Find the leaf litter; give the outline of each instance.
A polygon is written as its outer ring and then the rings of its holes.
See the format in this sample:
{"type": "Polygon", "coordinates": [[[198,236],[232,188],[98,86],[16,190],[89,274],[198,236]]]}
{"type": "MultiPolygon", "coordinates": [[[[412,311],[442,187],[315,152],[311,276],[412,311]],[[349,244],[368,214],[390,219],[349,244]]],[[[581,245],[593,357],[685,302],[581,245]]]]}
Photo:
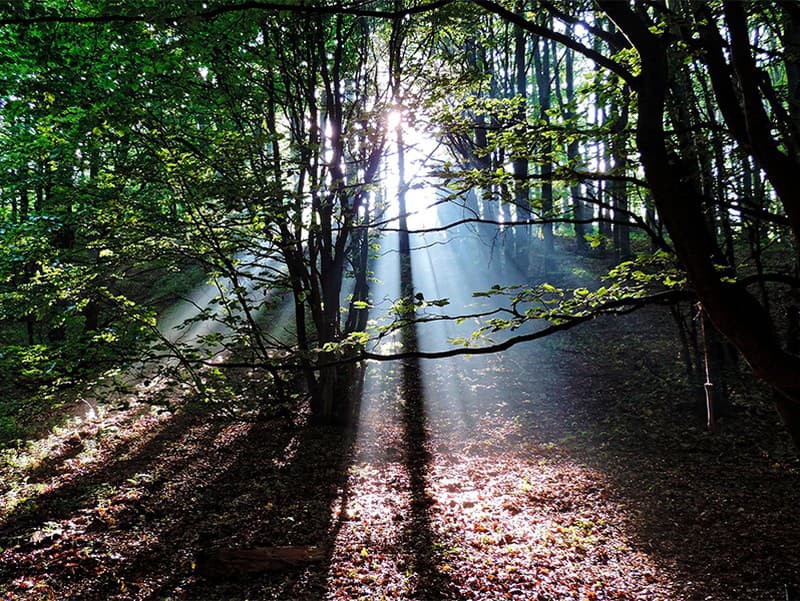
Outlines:
{"type": "Polygon", "coordinates": [[[440,363],[368,365],[358,424],[349,430],[280,421],[238,422],[190,412],[155,412],[144,402],[68,424],[37,443],[3,454],[0,508],[0,589],[3,601],[50,599],[101,600],[363,599],[588,600],[772,600],[784,598],[800,585],[800,543],[793,525],[800,496],[798,463],[784,435],[775,433],[775,416],[754,400],[765,392],[740,386],[737,409],[716,437],[703,432],[702,417],[680,408],[690,392],[676,385],[668,340],[644,373],[634,368],[642,338],[664,330],[663,314],[649,312],[626,326],[611,322],[498,356],[462,358],[440,363]],[[267,549],[314,549],[313,560],[274,570],[207,569],[204,560],[267,549]],[[599,342],[623,327],[629,343],[608,347],[599,342]]]}

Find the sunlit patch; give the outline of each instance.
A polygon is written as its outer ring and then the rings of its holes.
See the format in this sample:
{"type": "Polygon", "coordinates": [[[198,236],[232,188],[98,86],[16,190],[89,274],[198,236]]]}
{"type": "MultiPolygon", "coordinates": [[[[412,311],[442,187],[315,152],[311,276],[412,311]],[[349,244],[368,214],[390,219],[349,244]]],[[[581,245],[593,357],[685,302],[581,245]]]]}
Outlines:
{"type": "MultiPolygon", "coordinates": [[[[670,573],[646,554],[638,551],[625,535],[636,519],[635,511],[614,500],[613,487],[602,471],[576,464],[559,445],[560,432],[547,420],[536,421],[532,415],[543,410],[541,397],[563,389],[559,372],[552,370],[541,348],[513,355],[368,365],[353,463],[331,507],[331,529],[334,545],[326,582],[326,598],[461,598],[547,598],[580,599],[629,598],[631,570],[641,577],[647,598],[669,598],[670,573]],[[415,406],[423,415],[408,412],[415,406]]],[[[452,304],[439,312],[478,311],[488,308],[470,295],[473,290],[488,289],[498,278],[478,245],[461,244],[459,248],[433,246],[412,251],[413,290],[427,299],[449,298],[452,304]]],[[[447,338],[467,335],[476,324],[441,321],[416,325],[416,343],[421,350],[448,349],[447,338]]],[[[381,294],[399,289],[397,254],[384,254],[374,268],[382,280],[381,294]]],[[[412,235],[411,247],[424,246],[425,237],[412,235]]],[[[389,353],[395,348],[386,340],[378,350],[389,353]]],[[[402,344],[403,335],[394,335],[394,344],[402,344]]]]}
{"type": "Polygon", "coordinates": [[[114,449],[132,440],[139,442],[147,439],[146,433],[156,432],[155,425],[169,418],[167,414],[157,415],[150,412],[150,407],[133,403],[127,410],[114,411],[98,408],[99,416],[94,419],[77,416],[53,428],[49,434],[38,440],[30,440],[25,447],[5,449],[2,453],[2,464],[0,468],[0,479],[4,485],[0,491],[0,507],[6,517],[18,506],[46,493],[50,495],[69,482],[69,473],[74,470],[86,470],[91,466],[101,464],[114,449]],[[98,444],[98,437],[106,438],[103,445],[98,444]]]}
{"type": "Polygon", "coordinates": [[[299,444],[299,439],[295,436],[288,443],[282,455],[277,456],[273,459],[273,463],[276,467],[281,468],[286,467],[293,462],[297,454],[299,444]]]}
{"type": "Polygon", "coordinates": [[[383,462],[379,464],[361,463],[353,466],[348,475],[346,486],[332,505],[331,525],[336,533],[331,565],[328,572],[326,588],[329,599],[380,598],[380,594],[405,596],[406,590],[405,557],[398,551],[403,517],[408,511],[408,480],[400,462],[383,462]]]}
{"type": "Polygon", "coordinates": [[[542,466],[518,456],[482,457],[464,457],[461,463],[433,467],[431,478],[433,494],[437,502],[434,517],[437,528],[442,531],[460,531],[458,544],[451,549],[448,560],[459,580],[456,585],[468,598],[478,598],[500,588],[506,591],[524,591],[533,597],[539,594],[546,598],[617,598],[629,591],[628,573],[633,568],[656,588],[665,575],[661,569],[645,555],[631,550],[624,533],[630,519],[629,510],[611,501],[609,485],[601,472],[560,460],[542,466]],[[475,565],[493,565],[492,579],[473,578],[475,565]]]}
{"type": "MultiPolygon", "coordinates": [[[[436,573],[449,593],[460,598],[493,598],[501,592],[509,598],[548,598],[579,599],[630,598],[630,573],[636,573],[648,598],[669,598],[671,573],[636,547],[626,534],[637,519],[637,510],[615,500],[614,485],[602,471],[575,463],[557,445],[537,444],[535,433],[526,433],[512,414],[515,408],[487,398],[487,409],[469,432],[432,421],[428,440],[417,443],[433,450],[422,481],[416,481],[407,454],[409,433],[403,425],[402,409],[397,406],[398,380],[403,375],[399,365],[378,364],[368,375],[353,465],[332,506],[331,528],[336,537],[326,584],[327,599],[400,597],[420,598],[425,573],[436,573]],[[413,501],[421,496],[430,500],[421,510],[413,501]],[[429,545],[428,554],[419,555],[421,543],[429,545]]],[[[445,392],[428,386],[423,392],[428,403],[442,403],[445,392]]],[[[484,362],[489,374],[497,367],[484,362]]]]}
{"type": "MultiPolygon", "coordinates": [[[[182,520],[169,510],[192,511],[185,499],[197,500],[197,494],[237,460],[237,453],[228,450],[235,442],[245,439],[253,425],[245,423],[224,424],[152,412],[148,406],[138,405],[124,411],[108,411],[106,418],[88,425],[79,421],[52,434],[60,436],[60,442],[49,447],[51,452],[60,452],[60,445],[81,445],[76,457],[44,457],[45,461],[55,459],[41,475],[35,473],[44,463],[29,469],[15,490],[21,496],[20,503],[8,503],[8,494],[2,500],[3,520],[18,519],[16,529],[5,532],[4,549],[0,549],[0,570],[10,576],[4,589],[9,599],[62,598],[61,585],[68,581],[74,598],[95,598],[98,579],[107,578],[116,583],[116,592],[157,590],[171,579],[175,561],[183,561],[182,557],[174,557],[143,577],[127,574],[130,563],[164,552],[165,546],[185,544],[186,534],[175,526],[182,520]],[[41,513],[48,518],[42,522],[30,521],[41,513]],[[166,519],[146,517],[163,513],[166,519]],[[41,557],[49,558],[43,568],[41,557]]],[[[3,468],[4,483],[9,472],[7,464],[3,468]]]]}

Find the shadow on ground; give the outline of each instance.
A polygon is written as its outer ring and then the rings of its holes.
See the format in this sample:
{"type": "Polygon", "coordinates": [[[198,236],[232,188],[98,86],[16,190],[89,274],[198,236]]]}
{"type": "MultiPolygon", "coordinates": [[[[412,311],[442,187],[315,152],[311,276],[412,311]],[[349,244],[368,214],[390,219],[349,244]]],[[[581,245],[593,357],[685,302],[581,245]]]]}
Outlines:
{"type": "MultiPolygon", "coordinates": [[[[800,498],[800,463],[770,406],[766,391],[744,380],[734,386],[734,411],[724,419],[718,435],[705,432],[705,416],[693,406],[693,392],[679,382],[668,314],[654,309],[625,319],[613,319],[534,345],[513,349],[500,360],[494,358],[441,368],[440,383],[449,378],[469,383],[473,391],[442,407],[434,422],[443,423],[465,410],[465,420],[483,425],[458,442],[473,468],[484,460],[496,465],[471,480],[502,500],[496,513],[504,522],[488,556],[509,550],[521,537],[534,552],[527,565],[538,566],[525,578],[505,574],[504,588],[522,584],[521,599],[540,586],[552,591],[542,577],[556,570],[565,589],[547,598],[751,601],[793,599],[800,588],[800,547],[794,522],[800,498]],[[525,528],[542,532],[519,534],[512,524],[522,516],[525,528]],[[569,565],[579,567],[577,575],[570,572],[569,565]]],[[[478,544],[466,537],[474,555],[478,544]]]]}
{"type": "Polygon", "coordinates": [[[329,548],[330,505],[346,472],[351,432],[318,426],[291,428],[280,422],[232,423],[196,414],[149,422],[137,432],[139,438],[120,441],[96,462],[82,470],[78,453],[68,475],[48,480],[42,468],[35,476],[47,484],[4,515],[0,524],[0,590],[6,591],[4,599],[50,598],[91,600],[188,598],[205,600],[315,598],[324,594],[328,560],[279,573],[253,577],[225,576],[209,579],[195,569],[197,556],[212,549],[284,545],[317,545],[329,548]]]}
{"type": "MultiPolygon", "coordinates": [[[[441,541],[432,524],[431,508],[435,501],[430,494],[429,477],[431,470],[432,457],[429,447],[429,429],[425,383],[419,358],[409,358],[401,362],[401,416],[403,447],[403,464],[407,474],[410,497],[400,544],[411,553],[412,559],[409,569],[414,576],[409,585],[409,598],[447,599],[458,598],[447,575],[441,568],[444,562],[441,556],[441,541]]],[[[404,265],[401,257],[401,288],[404,297],[411,297],[414,292],[413,273],[410,260],[404,265]]],[[[415,324],[410,324],[400,332],[404,351],[419,351],[419,342],[415,324]]]]}
{"type": "Polygon", "coordinates": [[[794,599],[800,587],[800,545],[794,525],[800,498],[800,462],[771,405],[768,392],[750,377],[734,378],[731,388],[733,409],[722,421],[717,435],[706,432],[703,408],[697,406],[697,396],[681,379],[674,326],[667,312],[653,309],[623,320],[608,320],[595,329],[570,335],[558,347],[573,352],[560,366],[563,381],[571,383],[561,402],[565,429],[560,441],[570,457],[603,473],[612,501],[626,508],[622,526],[636,549],[646,554],[672,576],[675,599],[754,600],[794,599]]]}
{"type": "MultiPolygon", "coordinates": [[[[800,584],[800,545],[794,525],[800,497],[800,466],[756,386],[736,388],[735,407],[717,436],[705,434],[703,416],[685,408],[690,391],[676,383],[675,350],[666,316],[655,310],[620,320],[608,320],[497,356],[379,366],[375,368],[358,432],[314,426],[292,428],[281,422],[232,423],[199,414],[159,417],[147,410],[92,437],[80,436],[28,472],[24,498],[13,498],[7,489],[0,526],[0,586],[7,601],[50,598],[82,600],[405,599],[667,600],[770,601],[787,598],[800,584]],[[279,545],[322,545],[328,552],[319,563],[260,575],[209,577],[198,571],[195,559],[206,551],[279,545]]],[[[417,332],[407,331],[404,345],[415,347],[417,332]]]]}

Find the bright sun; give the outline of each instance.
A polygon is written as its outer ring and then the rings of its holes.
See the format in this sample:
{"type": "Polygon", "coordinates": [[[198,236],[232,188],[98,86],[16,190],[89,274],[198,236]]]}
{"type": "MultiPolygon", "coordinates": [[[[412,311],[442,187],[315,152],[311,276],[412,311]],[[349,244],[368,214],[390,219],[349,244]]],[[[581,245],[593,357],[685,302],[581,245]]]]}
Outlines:
{"type": "Polygon", "coordinates": [[[387,125],[390,130],[394,130],[401,125],[403,118],[402,110],[394,109],[388,112],[387,119],[387,125]]]}
{"type": "MultiPolygon", "coordinates": [[[[408,124],[408,113],[400,108],[393,108],[386,113],[386,127],[390,137],[394,138],[395,132],[402,131],[402,141],[404,152],[406,205],[408,213],[408,224],[411,229],[420,229],[437,221],[437,210],[433,208],[436,198],[436,190],[430,183],[426,174],[430,167],[429,160],[435,146],[433,137],[408,124]]],[[[384,175],[387,197],[394,201],[394,208],[397,209],[396,201],[399,190],[399,175],[395,143],[399,140],[394,139],[390,145],[390,154],[387,158],[386,168],[384,175]]]]}

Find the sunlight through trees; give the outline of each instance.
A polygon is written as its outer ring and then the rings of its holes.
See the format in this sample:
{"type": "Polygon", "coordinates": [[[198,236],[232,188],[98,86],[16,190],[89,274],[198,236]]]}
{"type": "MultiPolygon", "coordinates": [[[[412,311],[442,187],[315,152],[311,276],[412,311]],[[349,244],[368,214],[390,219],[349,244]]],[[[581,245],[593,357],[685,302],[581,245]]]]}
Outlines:
{"type": "MultiPolygon", "coordinates": [[[[629,337],[642,345],[615,366],[626,387],[600,374],[579,395],[632,399],[657,393],[670,420],[688,406],[687,424],[724,437],[725,423],[760,419],[754,438],[767,443],[785,432],[800,449],[800,212],[796,180],[800,166],[800,8],[792,1],[457,0],[198,2],[21,1],[0,5],[0,448],[7,450],[16,490],[3,490],[9,514],[33,520],[37,484],[25,475],[49,454],[102,473],[79,435],[74,447],[44,436],[40,450],[22,448],[70,414],[77,429],[123,412],[131,425],[150,411],[206,413],[213,419],[281,420],[292,427],[351,428],[357,433],[337,458],[370,456],[355,439],[388,436],[392,477],[400,479],[407,516],[386,527],[411,553],[401,562],[409,576],[391,592],[421,599],[426,589],[445,599],[475,588],[447,572],[466,561],[463,548],[447,551],[430,505],[480,503],[432,480],[442,456],[431,451],[436,438],[466,446],[472,430],[517,436],[512,417],[493,414],[506,401],[523,413],[530,391],[514,384],[519,377],[555,396],[581,378],[584,356],[612,358],[629,337]],[[522,356],[512,379],[493,356],[513,350],[498,362],[522,356]],[[616,317],[620,333],[602,329],[616,317]]],[[[602,524],[582,525],[578,515],[567,525],[524,535],[558,547],[602,536],[602,524]]],[[[329,563],[338,548],[312,557],[327,564],[326,582],[343,590],[352,583],[329,563]]],[[[332,498],[317,499],[325,529],[340,518],[327,514],[332,498]]],[[[650,574],[667,573],[643,555],[637,565],[650,574]]],[[[575,599],[612,598],[585,586],[575,599]]],[[[250,431],[229,434],[235,447],[250,431]]],[[[354,488],[370,485],[351,473],[354,488]]],[[[177,433],[168,440],[190,447],[177,433]]],[[[565,461],[565,473],[582,471],[565,461]]]]}

